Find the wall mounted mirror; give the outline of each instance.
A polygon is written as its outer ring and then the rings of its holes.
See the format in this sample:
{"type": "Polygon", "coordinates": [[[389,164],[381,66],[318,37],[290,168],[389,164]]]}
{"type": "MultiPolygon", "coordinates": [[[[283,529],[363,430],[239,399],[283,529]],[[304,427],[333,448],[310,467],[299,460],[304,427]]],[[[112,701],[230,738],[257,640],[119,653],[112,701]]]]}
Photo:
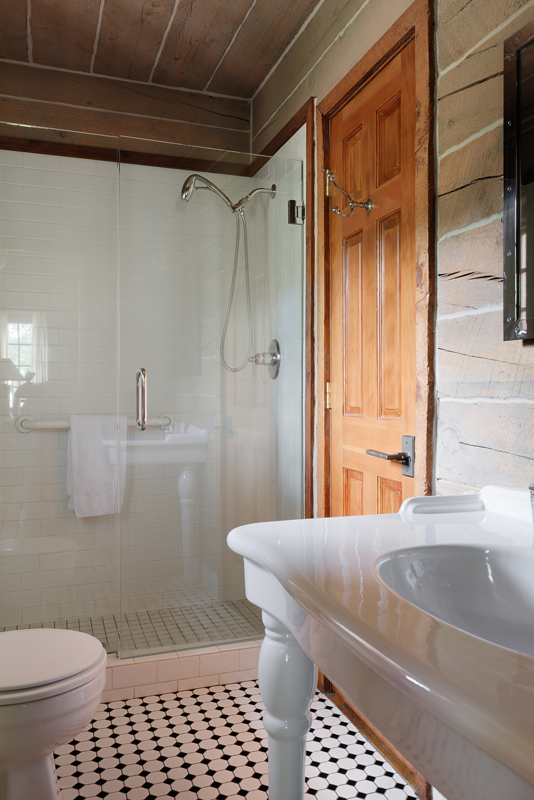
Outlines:
{"type": "Polygon", "coordinates": [[[504,340],[534,339],[534,23],[530,23],[504,42],[504,271],[504,340]]]}

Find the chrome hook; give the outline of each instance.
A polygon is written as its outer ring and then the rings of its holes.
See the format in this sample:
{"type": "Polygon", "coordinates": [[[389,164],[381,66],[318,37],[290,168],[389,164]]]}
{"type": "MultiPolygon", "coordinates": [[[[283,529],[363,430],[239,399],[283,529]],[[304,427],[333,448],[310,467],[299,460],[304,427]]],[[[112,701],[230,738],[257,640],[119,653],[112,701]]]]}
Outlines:
{"type": "Polygon", "coordinates": [[[347,217],[351,216],[355,207],[364,208],[369,213],[373,207],[373,205],[370,198],[364,203],[358,203],[352,200],[348,193],[335,183],[334,175],[331,171],[327,171],[327,180],[331,182],[334,186],[337,189],[345,195],[349,199],[350,213],[345,214],[336,206],[332,207],[332,212],[342,217],[347,217]]]}

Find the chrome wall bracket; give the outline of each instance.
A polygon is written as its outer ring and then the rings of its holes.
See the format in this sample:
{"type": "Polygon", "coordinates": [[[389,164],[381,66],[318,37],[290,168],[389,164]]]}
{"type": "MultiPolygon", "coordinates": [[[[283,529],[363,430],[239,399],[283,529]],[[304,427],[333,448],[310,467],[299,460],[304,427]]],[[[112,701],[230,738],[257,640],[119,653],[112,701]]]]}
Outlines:
{"type": "Polygon", "coordinates": [[[332,212],[342,217],[347,217],[351,216],[355,208],[364,208],[369,214],[373,206],[371,199],[368,199],[365,203],[353,201],[348,193],[335,183],[334,174],[330,171],[328,169],[326,174],[327,180],[327,187],[329,182],[333,184],[333,186],[345,195],[349,201],[350,212],[346,214],[344,213],[336,206],[332,207],[332,212]]]}

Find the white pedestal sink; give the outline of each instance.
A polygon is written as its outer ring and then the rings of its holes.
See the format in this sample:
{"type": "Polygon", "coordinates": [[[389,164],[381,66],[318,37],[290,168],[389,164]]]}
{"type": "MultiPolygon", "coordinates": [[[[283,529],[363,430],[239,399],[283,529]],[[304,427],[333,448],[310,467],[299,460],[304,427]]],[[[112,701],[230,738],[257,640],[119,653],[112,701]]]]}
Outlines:
{"type": "Polygon", "coordinates": [[[404,503],[399,514],[255,524],[233,530],[228,537],[229,547],[244,556],[247,599],[263,608],[266,633],[260,659],[260,687],[266,707],[265,724],[269,737],[270,800],[300,800],[303,796],[304,741],[309,724],[308,709],[314,689],[316,664],[360,711],[448,800],[534,800],[534,538],[528,492],[486,486],[479,494],[460,497],[412,498],[404,503]]]}

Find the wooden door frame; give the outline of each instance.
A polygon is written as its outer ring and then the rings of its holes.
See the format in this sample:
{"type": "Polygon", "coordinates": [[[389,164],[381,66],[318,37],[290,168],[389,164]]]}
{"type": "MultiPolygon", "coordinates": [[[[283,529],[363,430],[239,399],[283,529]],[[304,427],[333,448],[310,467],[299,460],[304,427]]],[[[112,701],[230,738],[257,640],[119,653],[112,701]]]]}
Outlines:
{"type": "Polygon", "coordinates": [[[330,317],[329,298],[330,275],[329,248],[330,210],[325,195],[325,163],[328,167],[330,122],[333,117],[388,63],[412,40],[415,44],[416,80],[415,237],[416,245],[416,391],[415,495],[431,494],[432,487],[434,408],[434,363],[435,273],[435,172],[434,149],[434,46],[433,9],[431,0],[416,0],[384,35],[317,106],[315,124],[317,151],[317,221],[315,233],[317,250],[316,301],[317,328],[315,345],[316,357],[315,383],[319,390],[317,395],[315,435],[318,443],[315,482],[317,493],[316,516],[329,516],[329,471],[330,435],[329,416],[325,406],[324,392],[320,390],[330,378],[330,317]]]}

